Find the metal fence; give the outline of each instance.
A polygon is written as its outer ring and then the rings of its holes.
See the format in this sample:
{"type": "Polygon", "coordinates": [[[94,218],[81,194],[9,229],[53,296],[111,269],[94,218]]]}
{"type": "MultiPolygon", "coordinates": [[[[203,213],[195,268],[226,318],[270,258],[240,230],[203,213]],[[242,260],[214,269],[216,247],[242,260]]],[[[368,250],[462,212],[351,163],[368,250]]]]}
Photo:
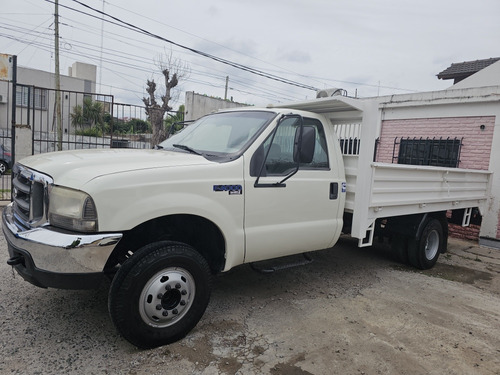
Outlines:
{"type": "Polygon", "coordinates": [[[16,116],[17,127],[26,126],[32,130],[31,154],[36,154],[54,151],[94,148],[106,148],[110,146],[113,135],[108,120],[113,118],[113,96],[78,92],[34,87],[30,86],[18,85],[16,96],[17,111],[16,116]]]}
{"type": "Polygon", "coordinates": [[[11,181],[10,176],[8,172],[12,167],[13,162],[11,152],[11,138],[12,140],[10,129],[0,129],[0,200],[11,200],[11,181]]]}
{"type": "MultiPolygon", "coordinates": [[[[151,138],[152,130],[144,106],[115,103],[112,95],[61,90],[17,84],[15,96],[16,104],[16,153],[15,157],[18,161],[23,157],[53,151],[100,148],[151,148],[151,138]]],[[[4,103],[0,109],[0,172],[5,165],[5,172],[1,173],[0,190],[0,200],[11,200],[11,182],[10,170],[14,162],[11,158],[12,138],[10,104],[4,103]]],[[[175,122],[183,117],[175,112],[168,112],[165,117],[175,122]]],[[[10,83],[6,97],[12,97],[10,83]]]]}
{"type": "Polygon", "coordinates": [[[130,148],[141,148],[139,149],[151,148],[151,140],[152,130],[146,112],[146,108],[143,106],[134,105],[122,103],[113,103],[113,113],[115,114],[113,120],[113,130],[114,138],[111,147],[130,148]]]}

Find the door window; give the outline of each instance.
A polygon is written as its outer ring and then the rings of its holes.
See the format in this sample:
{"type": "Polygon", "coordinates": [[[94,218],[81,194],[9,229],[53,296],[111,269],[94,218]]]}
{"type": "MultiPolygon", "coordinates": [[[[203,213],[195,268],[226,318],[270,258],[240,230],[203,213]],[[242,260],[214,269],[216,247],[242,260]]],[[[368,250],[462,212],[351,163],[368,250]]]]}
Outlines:
{"type": "MultiPolygon", "coordinates": [[[[272,133],[256,152],[251,160],[254,165],[258,159],[262,160],[267,155],[265,162],[265,166],[262,171],[262,176],[284,176],[290,173],[296,168],[296,164],[293,159],[294,143],[296,130],[300,123],[299,119],[295,117],[291,117],[283,120],[278,126],[273,137],[272,133]]],[[[320,121],[316,119],[303,118],[303,126],[313,126],[316,130],[316,138],[314,155],[313,160],[309,163],[301,163],[299,169],[329,169],[328,152],[324,129],[320,121]]],[[[251,168],[251,176],[258,176],[260,169],[261,168],[251,168]]]]}

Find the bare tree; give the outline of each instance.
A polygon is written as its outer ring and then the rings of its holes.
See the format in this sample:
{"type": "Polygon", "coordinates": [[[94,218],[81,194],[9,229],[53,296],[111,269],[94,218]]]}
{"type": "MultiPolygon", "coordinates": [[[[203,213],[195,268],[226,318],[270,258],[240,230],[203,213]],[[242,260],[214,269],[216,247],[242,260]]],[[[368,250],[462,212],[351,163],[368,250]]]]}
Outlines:
{"type": "Polygon", "coordinates": [[[154,146],[165,140],[167,135],[164,123],[164,119],[166,112],[171,111],[170,102],[178,99],[180,93],[176,89],[180,80],[187,76],[189,72],[189,67],[182,61],[173,57],[171,52],[159,58],[157,64],[162,74],[164,81],[164,91],[162,95],[157,92],[158,87],[153,78],[147,81],[147,86],[146,91],[149,96],[142,99],[146,109],[146,113],[152,126],[152,134],[151,145],[154,146]]]}

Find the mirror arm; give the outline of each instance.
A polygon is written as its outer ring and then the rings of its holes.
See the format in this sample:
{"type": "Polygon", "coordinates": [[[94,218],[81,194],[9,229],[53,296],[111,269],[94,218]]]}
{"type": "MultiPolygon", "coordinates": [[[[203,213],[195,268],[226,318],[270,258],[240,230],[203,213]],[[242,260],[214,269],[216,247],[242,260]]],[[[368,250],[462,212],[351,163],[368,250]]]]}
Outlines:
{"type": "MultiPolygon", "coordinates": [[[[263,169],[264,169],[267,158],[270,151],[270,147],[269,147],[265,155],[256,180],[254,184],[254,187],[284,187],[287,185],[280,183],[282,182],[272,183],[265,183],[263,184],[259,183],[260,178],[262,174],[263,169]]],[[[285,118],[285,114],[282,114],[278,121],[276,126],[273,132],[271,143],[273,142],[278,128],[281,121],[285,118]]]]}
{"type": "Polygon", "coordinates": [[[301,164],[297,163],[295,170],[289,174],[282,180],[278,183],[276,184],[282,184],[286,186],[284,183],[287,180],[297,173],[299,169],[300,165],[301,164]]]}
{"type": "MultiPolygon", "coordinates": [[[[288,174],[284,179],[279,182],[273,183],[268,183],[260,184],[259,181],[269,153],[270,151],[270,146],[265,156],[264,161],[261,166],[258,176],[254,184],[254,187],[286,187],[285,181],[286,181],[290,178],[297,173],[300,167],[300,161],[297,162],[295,170],[288,174]]],[[[273,142],[279,125],[284,118],[290,117],[286,115],[282,115],[278,121],[277,125],[273,132],[273,135],[271,141],[271,145],[273,142]]],[[[303,122],[300,116],[300,128],[303,129],[303,122]]],[[[299,139],[299,146],[301,142],[302,133],[299,139]]],[[[300,154],[300,148],[299,150],[299,156],[300,154]]]]}

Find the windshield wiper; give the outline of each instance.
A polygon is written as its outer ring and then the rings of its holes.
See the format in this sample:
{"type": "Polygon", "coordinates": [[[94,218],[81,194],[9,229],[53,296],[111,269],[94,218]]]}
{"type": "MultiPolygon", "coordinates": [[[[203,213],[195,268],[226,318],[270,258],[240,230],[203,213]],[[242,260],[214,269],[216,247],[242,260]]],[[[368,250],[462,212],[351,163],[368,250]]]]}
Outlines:
{"type": "Polygon", "coordinates": [[[178,144],[173,144],[172,146],[189,152],[198,155],[203,156],[203,154],[186,145],[178,144]]]}

